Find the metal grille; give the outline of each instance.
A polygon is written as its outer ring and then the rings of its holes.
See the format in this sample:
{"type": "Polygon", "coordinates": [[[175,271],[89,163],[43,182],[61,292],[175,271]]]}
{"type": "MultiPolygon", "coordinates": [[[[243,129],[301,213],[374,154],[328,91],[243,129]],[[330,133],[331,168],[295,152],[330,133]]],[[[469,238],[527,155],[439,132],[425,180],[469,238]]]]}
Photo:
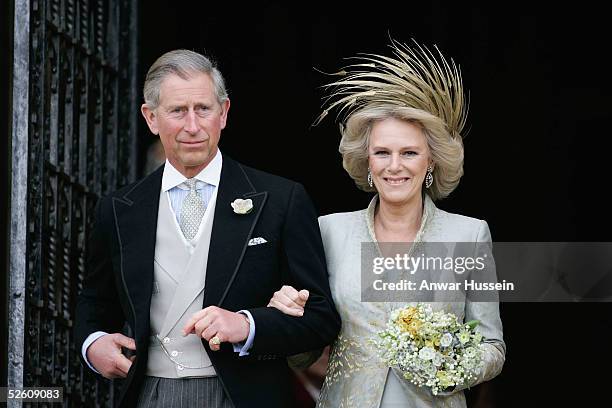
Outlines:
{"type": "MultiPolygon", "coordinates": [[[[137,2],[124,0],[30,0],[29,5],[29,69],[27,181],[26,262],[24,297],[25,322],[9,317],[11,330],[23,330],[23,386],[64,386],[64,406],[112,406],[115,395],[111,382],[99,381],[81,366],[72,335],[76,298],[82,287],[87,246],[86,239],[92,223],[93,209],[98,198],[135,179],[137,101],[136,84],[136,54],[137,2]]],[[[9,345],[9,350],[19,346],[9,345]]]]}

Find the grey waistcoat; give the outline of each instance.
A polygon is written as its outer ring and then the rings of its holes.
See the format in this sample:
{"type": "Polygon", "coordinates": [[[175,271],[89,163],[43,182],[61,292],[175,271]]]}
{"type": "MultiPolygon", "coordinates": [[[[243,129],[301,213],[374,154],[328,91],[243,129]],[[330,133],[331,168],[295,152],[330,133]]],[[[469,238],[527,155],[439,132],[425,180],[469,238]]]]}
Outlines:
{"type": "Polygon", "coordinates": [[[146,375],[167,378],[200,377],[214,376],[216,373],[199,337],[193,334],[183,337],[181,331],[188,319],[196,312],[202,309],[208,254],[216,200],[216,191],[211,197],[194,243],[190,243],[185,240],[172,211],[166,193],[162,190],[159,203],[154,264],[154,281],[150,312],[151,335],[146,375]]]}

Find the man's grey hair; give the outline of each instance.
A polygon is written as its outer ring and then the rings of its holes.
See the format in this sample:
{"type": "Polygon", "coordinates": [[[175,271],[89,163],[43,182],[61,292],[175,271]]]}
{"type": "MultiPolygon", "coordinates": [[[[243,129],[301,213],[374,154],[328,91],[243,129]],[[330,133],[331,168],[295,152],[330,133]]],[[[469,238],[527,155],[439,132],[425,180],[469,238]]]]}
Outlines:
{"type": "Polygon", "coordinates": [[[143,89],[143,94],[146,105],[151,109],[156,109],[159,104],[160,88],[163,81],[168,75],[173,74],[178,76],[183,79],[187,79],[195,72],[201,72],[209,75],[213,82],[216,96],[219,103],[221,104],[228,100],[228,95],[223,76],[216,66],[209,58],[194,51],[180,49],[165,53],[154,62],[147,73],[143,89]]]}

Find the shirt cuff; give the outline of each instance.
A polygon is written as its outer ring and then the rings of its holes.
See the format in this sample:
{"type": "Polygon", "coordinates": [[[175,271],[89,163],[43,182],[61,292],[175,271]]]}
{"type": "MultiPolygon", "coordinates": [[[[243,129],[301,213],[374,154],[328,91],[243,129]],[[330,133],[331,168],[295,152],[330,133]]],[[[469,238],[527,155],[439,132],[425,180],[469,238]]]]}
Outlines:
{"type": "Polygon", "coordinates": [[[232,343],[234,351],[238,353],[240,357],[244,356],[249,355],[248,351],[252,346],[254,338],[255,332],[255,323],[253,318],[251,314],[248,310],[241,310],[236,313],[240,313],[248,317],[249,323],[249,334],[247,338],[244,342],[236,343],[232,343]]]}
{"type": "Polygon", "coordinates": [[[90,369],[94,371],[95,373],[100,374],[90,363],[87,358],[87,354],[86,353],[89,346],[95,341],[101,337],[108,334],[107,332],[102,331],[98,331],[89,335],[84,342],[82,346],[82,355],[84,360],[90,369]]]}

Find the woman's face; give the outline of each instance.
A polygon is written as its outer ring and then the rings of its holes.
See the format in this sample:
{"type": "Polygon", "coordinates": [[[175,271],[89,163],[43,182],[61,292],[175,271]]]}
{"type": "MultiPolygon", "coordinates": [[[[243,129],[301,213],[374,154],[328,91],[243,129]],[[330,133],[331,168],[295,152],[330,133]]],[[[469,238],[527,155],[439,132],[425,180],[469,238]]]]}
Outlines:
{"type": "Polygon", "coordinates": [[[420,203],[421,192],[427,169],[431,161],[429,148],[425,136],[419,126],[403,120],[389,118],[375,123],[372,128],[369,142],[368,155],[369,166],[374,184],[378,191],[381,202],[396,205],[403,205],[413,203],[420,203]]]}

